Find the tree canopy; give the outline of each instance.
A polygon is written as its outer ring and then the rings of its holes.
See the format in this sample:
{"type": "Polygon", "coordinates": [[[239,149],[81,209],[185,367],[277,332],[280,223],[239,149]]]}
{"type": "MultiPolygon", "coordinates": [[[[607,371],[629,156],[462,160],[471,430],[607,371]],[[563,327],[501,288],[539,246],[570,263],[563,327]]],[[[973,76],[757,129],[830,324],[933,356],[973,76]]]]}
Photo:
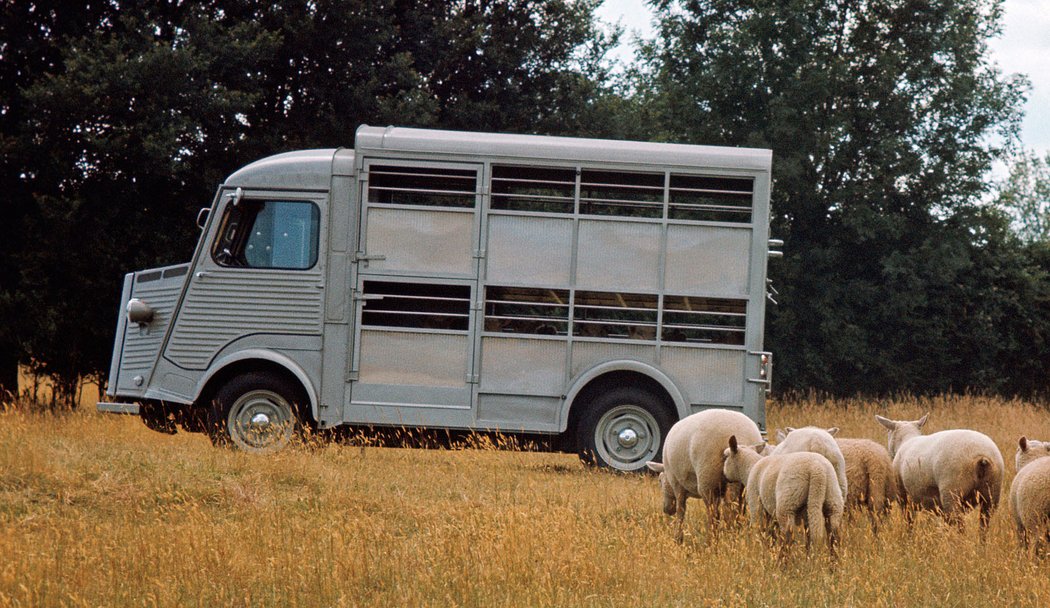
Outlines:
{"type": "MultiPolygon", "coordinates": [[[[770,264],[781,305],[771,308],[767,336],[777,359],[777,388],[849,393],[926,392],[969,389],[1028,394],[1046,392],[1047,365],[1041,353],[1050,330],[1050,252],[1044,238],[1011,229],[1039,167],[1021,164],[994,205],[989,168],[1016,140],[1026,81],[1003,76],[991,60],[986,42],[1000,31],[1000,0],[787,0],[653,0],[660,30],[618,78],[606,58],[619,36],[595,20],[596,0],[421,1],[211,0],[199,3],[90,1],[85,3],[21,2],[0,6],[0,179],[5,192],[0,211],[6,235],[0,244],[0,390],[12,388],[17,362],[54,376],[68,392],[80,376],[103,377],[108,368],[121,275],[130,270],[186,260],[197,234],[192,219],[224,176],[253,159],[292,149],[351,145],[355,127],[366,123],[765,147],[774,150],[772,235],[785,240],[785,257],[770,264]]],[[[1045,236],[1042,215],[1024,212],[1029,227],[1045,236]]]]}
{"type": "Polygon", "coordinates": [[[646,99],[650,129],[666,139],[772,148],[774,155],[772,235],[785,240],[785,259],[771,263],[771,274],[782,297],[770,316],[771,347],[778,355],[778,381],[782,387],[841,393],[983,388],[1009,390],[1008,381],[996,375],[1004,346],[994,325],[1008,304],[999,300],[1005,281],[1042,282],[1046,273],[1029,257],[1014,257],[998,214],[980,209],[990,185],[989,167],[1016,138],[1026,82],[1003,77],[988,55],[987,40],[998,32],[1002,8],[995,0],[951,2],[867,0],[799,0],[757,3],[726,0],[687,2],[654,1],[660,20],[660,35],[643,49],[639,88],[646,99]],[[1008,275],[987,272],[988,264],[1008,264],[1008,275]],[[1004,257],[988,259],[993,249],[1004,257]]]}

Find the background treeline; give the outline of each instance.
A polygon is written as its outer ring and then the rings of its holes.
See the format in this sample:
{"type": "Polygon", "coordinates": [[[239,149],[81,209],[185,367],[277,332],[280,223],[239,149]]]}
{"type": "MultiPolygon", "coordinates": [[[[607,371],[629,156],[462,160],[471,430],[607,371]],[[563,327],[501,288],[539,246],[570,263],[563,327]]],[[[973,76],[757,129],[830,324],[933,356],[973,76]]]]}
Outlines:
{"type": "Polygon", "coordinates": [[[634,59],[618,66],[608,58],[621,33],[594,18],[598,0],[419,1],[315,0],[164,2],[6,2],[0,10],[0,389],[15,390],[19,363],[55,380],[61,398],[71,396],[81,378],[105,379],[123,272],[187,260],[198,233],[192,220],[224,177],[243,164],[270,154],[299,148],[348,146],[361,123],[764,147],[774,150],[773,235],[785,239],[785,257],[769,264],[780,305],[771,308],[766,343],[776,353],[776,388],[846,394],[970,390],[1038,396],[1050,386],[1050,247],[1047,243],[1048,162],[1023,154],[1006,184],[995,184],[989,168],[1015,151],[1026,81],[1002,75],[991,61],[986,41],[998,32],[1001,4],[993,0],[719,0],[651,2],[659,23],[656,39],[639,42],[634,59]]]}

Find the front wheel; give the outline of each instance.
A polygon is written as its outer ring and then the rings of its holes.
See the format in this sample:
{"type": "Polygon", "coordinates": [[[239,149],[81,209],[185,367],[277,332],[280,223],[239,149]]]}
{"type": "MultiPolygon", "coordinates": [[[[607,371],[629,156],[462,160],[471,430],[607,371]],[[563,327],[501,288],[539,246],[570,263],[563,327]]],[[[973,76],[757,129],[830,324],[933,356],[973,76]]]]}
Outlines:
{"type": "Polygon", "coordinates": [[[586,463],[628,472],[645,470],[645,462],[660,459],[663,441],[672,424],[672,419],[668,409],[661,400],[650,392],[632,387],[618,387],[603,393],[591,402],[580,421],[577,437],[580,458],[586,463]]]}
{"type": "Polygon", "coordinates": [[[263,453],[277,451],[287,446],[292,440],[301,424],[298,416],[299,392],[296,387],[281,377],[259,373],[249,373],[234,378],[225,384],[218,392],[210,410],[209,423],[212,440],[218,445],[231,445],[247,452],[263,453]]]}

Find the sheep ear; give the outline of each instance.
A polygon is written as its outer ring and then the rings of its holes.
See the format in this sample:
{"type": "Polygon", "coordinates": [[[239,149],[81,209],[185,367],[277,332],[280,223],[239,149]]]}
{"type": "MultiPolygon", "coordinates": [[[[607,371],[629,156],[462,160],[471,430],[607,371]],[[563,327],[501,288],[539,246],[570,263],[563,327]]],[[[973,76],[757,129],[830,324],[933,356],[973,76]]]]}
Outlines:
{"type": "Polygon", "coordinates": [[[1027,440],[1025,436],[1021,436],[1019,440],[1019,447],[1022,452],[1024,452],[1028,450],[1028,444],[1027,440]]]}
{"type": "Polygon", "coordinates": [[[896,422],[888,419],[876,414],[875,417],[876,421],[889,430],[894,430],[896,427],[896,422]]]}
{"type": "Polygon", "coordinates": [[[729,439],[729,449],[735,454],[738,450],[738,444],[735,435],[731,435],[729,439]]]}
{"type": "Polygon", "coordinates": [[[838,433],[840,429],[837,427],[832,427],[825,430],[831,435],[834,436],[838,433]]]}
{"type": "Polygon", "coordinates": [[[778,443],[782,442],[786,439],[787,435],[783,430],[778,429],[776,432],[776,438],[778,443]]]}
{"type": "Polygon", "coordinates": [[[763,442],[754,445],[753,448],[757,454],[763,454],[768,446],[768,442],[763,442]]]}
{"type": "Polygon", "coordinates": [[[928,419],[930,413],[926,413],[923,417],[918,420],[916,424],[920,428],[922,428],[926,423],[928,419]]]}
{"type": "Polygon", "coordinates": [[[660,473],[664,472],[665,468],[663,464],[658,462],[653,461],[649,461],[645,463],[649,470],[654,471],[652,472],[660,473]]]}

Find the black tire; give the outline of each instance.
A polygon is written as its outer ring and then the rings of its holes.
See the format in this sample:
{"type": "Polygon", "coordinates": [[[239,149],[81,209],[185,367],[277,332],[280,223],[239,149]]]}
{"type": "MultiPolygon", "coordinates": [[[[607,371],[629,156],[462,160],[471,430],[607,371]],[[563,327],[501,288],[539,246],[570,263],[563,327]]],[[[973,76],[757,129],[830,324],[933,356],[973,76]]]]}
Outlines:
{"type": "Polygon", "coordinates": [[[209,433],[214,445],[233,447],[247,452],[262,453],[274,452],[284,448],[298,435],[302,425],[299,413],[303,400],[299,387],[280,376],[259,372],[252,372],[234,377],[219,389],[209,407],[209,433]]]}
{"type": "Polygon", "coordinates": [[[173,409],[161,402],[143,402],[140,406],[140,416],[146,427],[154,431],[172,435],[177,433],[177,427],[173,409]]]}
{"type": "Polygon", "coordinates": [[[668,406],[650,391],[634,387],[620,386],[601,393],[588,404],[577,427],[577,444],[580,458],[585,463],[627,472],[638,472],[646,470],[645,462],[652,460],[661,460],[663,442],[674,421],[668,406]]]}

